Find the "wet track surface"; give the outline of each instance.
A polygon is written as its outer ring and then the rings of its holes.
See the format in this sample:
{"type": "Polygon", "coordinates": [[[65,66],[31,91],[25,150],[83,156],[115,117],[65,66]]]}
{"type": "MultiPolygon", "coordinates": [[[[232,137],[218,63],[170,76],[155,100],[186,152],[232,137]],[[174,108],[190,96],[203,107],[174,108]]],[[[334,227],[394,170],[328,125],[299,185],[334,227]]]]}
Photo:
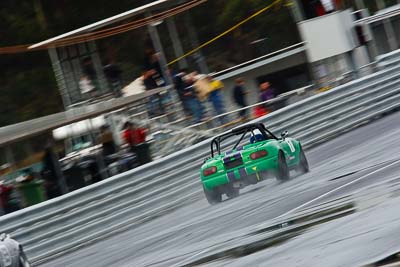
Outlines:
{"type": "MultiPolygon", "coordinates": [[[[311,168],[311,172],[282,183],[269,179],[255,186],[246,187],[238,198],[227,200],[218,205],[210,206],[200,190],[191,203],[115,236],[83,248],[40,266],[195,266],[199,265],[214,266],[275,266],[279,264],[283,266],[349,266],[361,262],[347,261],[345,256],[337,265],[332,261],[321,264],[320,252],[314,253],[317,247],[323,246],[328,251],[332,246],[326,245],[338,238],[348,239],[352,232],[350,225],[358,221],[351,216],[367,216],[363,210],[369,210],[383,203],[395,201],[398,184],[400,180],[400,114],[394,114],[332,140],[307,152],[311,168]],[[348,226],[336,231],[320,230],[324,227],[340,229],[329,225],[345,219],[348,226]],[[298,261],[305,255],[313,255],[306,261],[298,261]],[[276,233],[286,227],[296,230],[276,233]],[[271,240],[271,236],[278,237],[279,241],[271,240]],[[301,248],[295,243],[302,239],[301,248]],[[294,217],[303,219],[293,220],[294,217]]],[[[368,219],[371,224],[363,224],[363,227],[377,227],[379,221],[368,219]]],[[[367,252],[359,249],[360,256],[367,252]]],[[[391,248],[398,247],[392,241],[391,248]]],[[[384,212],[379,218],[385,220],[384,212]]]]}

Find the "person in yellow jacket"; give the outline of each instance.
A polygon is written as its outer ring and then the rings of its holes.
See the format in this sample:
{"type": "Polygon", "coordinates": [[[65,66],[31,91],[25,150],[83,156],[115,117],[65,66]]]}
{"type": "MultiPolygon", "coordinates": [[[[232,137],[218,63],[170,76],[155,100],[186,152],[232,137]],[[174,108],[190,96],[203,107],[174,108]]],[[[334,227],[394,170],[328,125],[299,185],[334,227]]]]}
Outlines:
{"type": "Polygon", "coordinates": [[[194,86],[198,99],[203,102],[207,100],[209,94],[212,90],[211,85],[206,75],[201,75],[203,74],[198,75],[192,74],[193,81],[194,79],[195,81],[194,86]]]}
{"type": "MultiPolygon", "coordinates": [[[[220,81],[212,78],[211,76],[202,74],[198,75],[193,75],[195,81],[194,86],[198,99],[202,102],[206,101],[206,100],[210,101],[214,109],[216,116],[225,113],[225,109],[223,101],[223,96],[221,91],[224,87],[224,84],[220,81]]],[[[219,118],[220,123],[223,124],[227,122],[224,116],[219,118]]]]}
{"type": "Polygon", "coordinates": [[[216,90],[219,90],[224,88],[224,84],[221,81],[213,79],[212,77],[208,76],[209,81],[210,83],[211,89],[210,93],[216,90]]]}
{"type": "MultiPolygon", "coordinates": [[[[210,91],[209,89],[208,99],[212,104],[215,111],[216,115],[220,115],[224,113],[225,113],[225,109],[223,99],[222,89],[224,88],[224,84],[221,81],[214,79],[210,76],[208,76],[207,79],[210,85],[210,91]]],[[[226,119],[224,116],[219,118],[220,123],[222,124],[226,123],[226,119]]]]}

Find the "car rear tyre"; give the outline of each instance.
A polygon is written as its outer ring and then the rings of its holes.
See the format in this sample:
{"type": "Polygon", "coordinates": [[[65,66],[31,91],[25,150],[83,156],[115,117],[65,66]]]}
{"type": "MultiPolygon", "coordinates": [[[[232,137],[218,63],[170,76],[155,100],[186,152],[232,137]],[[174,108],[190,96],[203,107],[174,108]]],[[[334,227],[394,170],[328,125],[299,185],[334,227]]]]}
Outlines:
{"type": "Polygon", "coordinates": [[[301,149],[299,155],[299,164],[297,169],[300,173],[304,174],[309,172],[309,166],[308,161],[303,150],[304,149],[301,149]]]}
{"type": "Polygon", "coordinates": [[[282,181],[287,181],[290,177],[290,171],[286,161],[286,159],[282,151],[280,151],[278,157],[278,170],[277,168],[276,176],[277,180],[282,181]]]}
{"type": "Polygon", "coordinates": [[[222,196],[218,189],[209,190],[207,189],[203,186],[204,193],[209,204],[216,204],[222,201],[222,196]]]}
{"type": "MultiPolygon", "coordinates": [[[[257,174],[250,175],[246,177],[246,180],[248,184],[253,185],[257,184],[259,181],[257,177],[258,174],[258,177],[261,177],[261,174],[259,173],[257,174]]],[[[261,179],[260,180],[261,182],[261,179]]]]}
{"type": "Polygon", "coordinates": [[[239,196],[239,188],[234,188],[232,185],[228,187],[226,191],[226,194],[228,198],[234,198],[239,196]]]}

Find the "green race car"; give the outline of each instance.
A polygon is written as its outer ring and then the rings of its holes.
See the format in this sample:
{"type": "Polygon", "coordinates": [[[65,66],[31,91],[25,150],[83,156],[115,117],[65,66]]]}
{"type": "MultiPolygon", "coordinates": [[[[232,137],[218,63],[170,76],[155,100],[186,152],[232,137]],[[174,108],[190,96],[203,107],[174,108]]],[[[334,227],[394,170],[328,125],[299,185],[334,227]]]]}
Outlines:
{"type": "Polygon", "coordinates": [[[281,134],[281,138],[278,138],[266,129],[265,125],[261,123],[256,123],[239,127],[214,138],[211,143],[211,158],[206,159],[201,168],[201,179],[205,195],[210,204],[221,202],[223,193],[230,199],[239,195],[239,190],[244,187],[251,184],[255,184],[271,175],[275,176],[279,181],[284,181],[290,179],[290,170],[294,169],[299,172],[304,173],[309,172],[309,166],[306,157],[299,141],[288,137],[288,131],[281,134]]]}

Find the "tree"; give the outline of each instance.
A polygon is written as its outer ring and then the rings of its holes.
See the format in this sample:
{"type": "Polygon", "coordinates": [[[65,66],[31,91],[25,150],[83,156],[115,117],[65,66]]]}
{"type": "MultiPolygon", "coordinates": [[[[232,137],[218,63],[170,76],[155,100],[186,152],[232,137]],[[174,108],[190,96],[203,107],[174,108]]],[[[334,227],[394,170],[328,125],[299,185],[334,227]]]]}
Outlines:
{"type": "MultiPolygon", "coordinates": [[[[1,0],[0,19],[6,27],[0,27],[0,46],[5,46],[38,42],[137,7],[148,1],[119,0],[117,5],[114,1],[98,0],[94,6],[94,1],[63,0],[53,1],[31,0],[1,0]]],[[[46,51],[14,55],[0,55],[0,64],[3,68],[0,75],[0,104],[0,126],[57,112],[62,108],[61,101],[48,55],[46,51]]],[[[290,45],[299,41],[296,25],[293,23],[288,9],[281,5],[266,12],[238,28],[233,32],[214,42],[203,49],[212,70],[216,71],[253,58],[262,55],[265,51],[256,50],[251,43],[258,39],[267,38],[265,45],[271,51],[290,45]]],[[[208,1],[189,11],[200,43],[206,42],[272,2],[265,0],[220,0],[218,1],[208,1]]],[[[107,56],[112,54],[121,65],[127,81],[131,81],[141,74],[143,58],[143,49],[147,38],[146,27],[119,35],[96,41],[104,60],[107,56]]],[[[183,14],[178,14],[176,20],[185,51],[193,49],[187,33],[183,14]]],[[[171,60],[175,58],[165,22],[159,26],[161,39],[165,48],[167,58],[171,60]]]]}

